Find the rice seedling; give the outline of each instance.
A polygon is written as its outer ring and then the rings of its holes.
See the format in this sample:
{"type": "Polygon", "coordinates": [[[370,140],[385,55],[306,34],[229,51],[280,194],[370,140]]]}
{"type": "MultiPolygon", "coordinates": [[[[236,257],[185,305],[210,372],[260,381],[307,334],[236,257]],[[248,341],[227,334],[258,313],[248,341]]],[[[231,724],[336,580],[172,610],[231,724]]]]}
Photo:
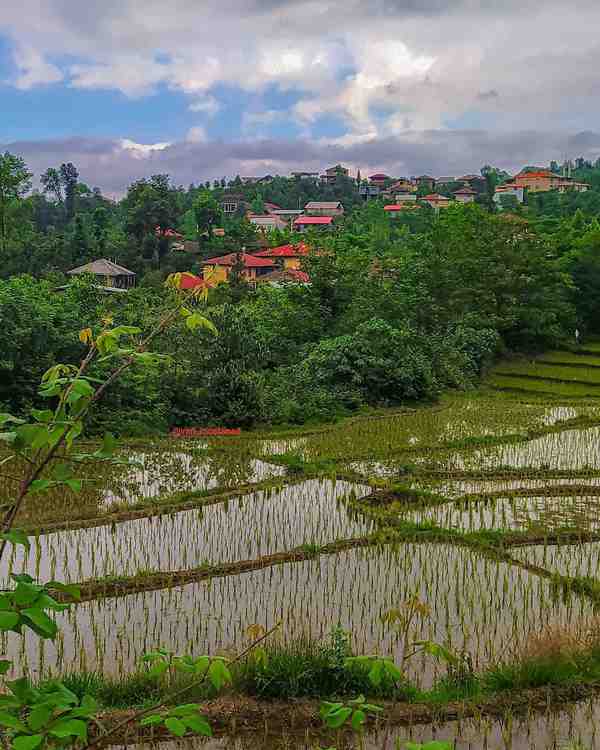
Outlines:
{"type": "Polygon", "coordinates": [[[64,531],[36,536],[28,552],[22,547],[14,548],[10,558],[6,558],[0,577],[7,581],[9,573],[29,571],[44,580],[80,581],[84,579],[132,576],[148,570],[173,571],[230,561],[253,559],[260,556],[292,549],[301,545],[318,545],[338,539],[362,535],[372,530],[373,522],[361,520],[345,506],[345,498],[366,495],[371,491],[369,487],[352,485],[347,482],[315,479],[284,487],[252,493],[205,507],[114,524],[64,531]]]}

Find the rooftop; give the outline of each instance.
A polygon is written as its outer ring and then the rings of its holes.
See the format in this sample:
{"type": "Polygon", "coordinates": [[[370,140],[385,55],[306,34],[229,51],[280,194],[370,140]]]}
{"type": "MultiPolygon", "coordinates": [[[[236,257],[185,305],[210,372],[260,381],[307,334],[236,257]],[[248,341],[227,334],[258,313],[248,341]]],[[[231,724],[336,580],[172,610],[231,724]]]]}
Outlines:
{"type": "Polygon", "coordinates": [[[309,225],[330,225],[333,221],[333,217],[327,216],[301,216],[294,220],[294,225],[300,225],[304,224],[309,225]]]}
{"type": "Polygon", "coordinates": [[[257,257],[272,257],[276,258],[281,257],[295,257],[308,254],[309,248],[302,242],[296,245],[289,244],[263,250],[253,254],[257,257]]]}
{"type": "Polygon", "coordinates": [[[236,262],[239,255],[244,267],[248,268],[265,267],[269,267],[274,266],[274,262],[267,258],[261,258],[245,253],[230,253],[225,255],[212,258],[203,261],[203,265],[233,266],[236,262]]]}
{"type": "Polygon", "coordinates": [[[308,274],[303,271],[296,269],[278,269],[262,276],[260,281],[286,282],[307,283],[311,280],[308,274]]]}
{"type": "Polygon", "coordinates": [[[338,209],[341,207],[341,203],[338,201],[310,201],[305,205],[305,210],[318,209],[338,209]]]}
{"type": "Polygon", "coordinates": [[[72,275],[83,274],[88,273],[92,274],[112,277],[123,276],[135,276],[135,273],[107,259],[102,258],[88,263],[68,271],[67,274],[72,275]]]}

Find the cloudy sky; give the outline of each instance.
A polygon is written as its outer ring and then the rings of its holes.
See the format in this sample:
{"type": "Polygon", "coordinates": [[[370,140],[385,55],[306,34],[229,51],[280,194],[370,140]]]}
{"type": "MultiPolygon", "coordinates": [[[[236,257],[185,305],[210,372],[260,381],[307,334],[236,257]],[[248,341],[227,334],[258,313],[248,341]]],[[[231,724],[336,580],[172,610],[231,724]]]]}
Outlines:
{"type": "Polygon", "coordinates": [[[364,172],[382,170],[395,175],[423,173],[446,175],[475,171],[486,162],[512,170],[528,164],[583,155],[594,158],[600,155],[600,3],[593,0],[315,0],[8,0],[0,3],[0,147],[22,154],[36,172],[66,160],[74,161],[85,181],[117,195],[135,177],[168,171],[179,184],[219,177],[317,169],[341,161],[364,172]]]}

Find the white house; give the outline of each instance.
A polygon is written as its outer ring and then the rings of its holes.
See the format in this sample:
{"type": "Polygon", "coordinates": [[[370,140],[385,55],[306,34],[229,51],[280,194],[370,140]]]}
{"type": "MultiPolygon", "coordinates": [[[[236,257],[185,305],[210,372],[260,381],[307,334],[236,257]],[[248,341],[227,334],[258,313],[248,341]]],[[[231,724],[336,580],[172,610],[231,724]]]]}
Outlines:
{"type": "Polygon", "coordinates": [[[503,197],[514,197],[518,203],[523,203],[524,197],[524,188],[525,187],[508,183],[510,184],[500,185],[496,187],[493,199],[500,209],[501,207],[502,209],[503,197]]]}

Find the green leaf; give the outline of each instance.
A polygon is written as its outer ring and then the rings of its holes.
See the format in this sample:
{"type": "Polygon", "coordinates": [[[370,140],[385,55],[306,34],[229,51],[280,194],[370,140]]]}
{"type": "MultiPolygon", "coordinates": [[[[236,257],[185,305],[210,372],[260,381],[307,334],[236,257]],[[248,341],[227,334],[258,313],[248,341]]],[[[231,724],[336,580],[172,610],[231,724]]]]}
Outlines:
{"type": "Polygon", "coordinates": [[[0,413],[0,426],[10,423],[17,424],[17,425],[25,423],[25,420],[16,417],[8,413],[0,413]]]}
{"type": "Polygon", "coordinates": [[[200,715],[196,716],[187,716],[182,719],[188,729],[190,729],[197,734],[204,736],[211,737],[213,733],[210,725],[206,718],[200,715]]]}
{"type": "Polygon", "coordinates": [[[5,674],[9,671],[12,666],[12,661],[4,659],[0,659],[0,675],[4,675],[5,674]]]}
{"type": "Polygon", "coordinates": [[[4,539],[8,541],[15,546],[19,545],[24,546],[28,551],[30,548],[30,544],[29,539],[26,533],[21,530],[17,529],[11,529],[10,531],[1,533],[0,538],[4,539]]]}
{"type": "Polygon", "coordinates": [[[375,659],[369,672],[367,676],[369,680],[373,685],[377,687],[381,684],[383,676],[384,668],[384,662],[380,659],[375,659]]]}
{"type": "Polygon", "coordinates": [[[170,717],[164,720],[165,727],[173,734],[179,737],[185,736],[186,731],[186,725],[179,719],[174,717],[170,717]]]}
{"type": "Polygon", "coordinates": [[[46,705],[41,705],[35,707],[28,716],[27,721],[30,727],[34,731],[38,731],[49,722],[53,714],[52,708],[46,705]]]}
{"type": "Polygon", "coordinates": [[[46,424],[52,421],[55,415],[53,411],[49,409],[41,410],[36,409],[32,409],[31,413],[35,420],[46,424]]]}
{"type": "Polygon", "coordinates": [[[385,659],[383,661],[385,672],[395,681],[400,681],[402,678],[402,674],[401,672],[391,659],[385,659]]]}
{"type": "Polygon", "coordinates": [[[64,738],[74,736],[84,740],[87,738],[87,723],[80,719],[59,719],[48,732],[52,735],[59,738],[64,738]]]}
{"type": "Polygon", "coordinates": [[[20,607],[32,604],[38,599],[43,588],[42,586],[30,582],[20,581],[17,586],[14,592],[14,599],[16,604],[20,607]]]}
{"type": "Polygon", "coordinates": [[[104,456],[111,456],[114,452],[118,446],[118,442],[114,436],[111,433],[107,432],[104,435],[100,453],[101,452],[104,456]]]}
{"type": "Polygon", "coordinates": [[[366,714],[360,709],[356,709],[352,715],[351,721],[351,725],[354,731],[359,731],[366,720],[366,714]]]}
{"type": "Polygon", "coordinates": [[[82,480],[76,479],[70,479],[62,482],[67,486],[74,492],[80,492],[82,488],[83,484],[82,480]]]}
{"type": "Polygon", "coordinates": [[[99,705],[98,701],[93,697],[87,694],[82,697],[81,704],[78,708],[71,709],[70,716],[74,718],[80,717],[83,718],[90,718],[98,711],[99,705]]]}
{"type": "Polygon", "coordinates": [[[24,735],[16,737],[12,741],[12,747],[16,750],[33,750],[41,744],[45,736],[41,734],[36,734],[34,735],[24,735]]]}
{"type": "Polygon", "coordinates": [[[199,705],[191,703],[193,704],[183,704],[171,709],[169,713],[174,716],[181,717],[187,715],[191,713],[197,713],[199,710],[199,705]]]}
{"type": "Polygon", "coordinates": [[[20,615],[14,612],[0,611],[0,631],[13,630],[17,626],[20,621],[20,615]]]}
{"type": "Polygon", "coordinates": [[[147,716],[140,721],[140,726],[156,725],[162,723],[164,717],[158,714],[154,714],[147,716]]]}
{"type": "Polygon", "coordinates": [[[20,700],[16,697],[4,694],[0,694],[0,709],[21,708],[22,704],[20,700]]]}
{"type": "Polygon", "coordinates": [[[7,685],[10,691],[22,702],[28,702],[31,698],[34,691],[33,691],[29,682],[24,676],[15,680],[8,682],[7,685]]]}
{"type": "Polygon", "coordinates": [[[326,725],[331,728],[336,729],[342,726],[352,714],[352,709],[348,707],[342,707],[336,711],[329,713],[324,718],[326,725]]]}
{"type": "Polygon", "coordinates": [[[199,328],[206,330],[216,336],[218,335],[218,331],[212,322],[204,316],[198,313],[193,313],[185,318],[185,325],[189,330],[193,331],[199,328]]]}
{"type": "Polygon", "coordinates": [[[0,711],[0,725],[22,732],[27,732],[28,730],[25,724],[22,722],[15,716],[4,711],[0,711]]]}
{"type": "Polygon", "coordinates": [[[33,481],[30,486],[30,493],[32,494],[38,492],[44,492],[54,484],[49,480],[43,479],[39,479],[33,481]]]}
{"type": "Polygon", "coordinates": [[[57,625],[43,610],[36,608],[30,608],[22,610],[22,615],[27,620],[30,627],[41,636],[52,639],[56,636],[57,630],[57,625]]]}
{"type": "Polygon", "coordinates": [[[221,659],[213,659],[210,665],[208,673],[209,680],[216,689],[219,690],[225,685],[231,682],[231,675],[227,667],[221,659]]]}
{"type": "Polygon", "coordinates": [[[168,661],[162,660],[156,660],[152,666],[149,671],[149,675],[153,677],[159,677],[166,673],[169,667],[168,661]]]}
{"type": "Polygon", "coordinates": [[[42,447],[47,443],[49,435],[47,426],[38,424],[23,424],[15,429],[16,435],[15,445],[26,447],[32,450],[35,450],[42,447]]]}
{"type": "Polygon", "coordinates": [[[72,381],[67,399],[66,399],[68,403],[72,404],[77,402],[83,398],[90,398],[94,393],[94,388],[84,379],[79,378],[72,381]]]}
{"type": "Polygon", "coordinates": [[[73,477],[73,472],[71,468],[68,464],[63,463],[59,463],[54,466],[52,473],[53,478],[59,481],[64,481],[69,479],[73,477]]]}
{"type": "Polygon", "coordinates": [[[413,644],[420,647],[426,653],[441,661],[452,664],[457,664],[460,659],[448,649],[440,644],[432,641],[418,641],[413,644]]]}

